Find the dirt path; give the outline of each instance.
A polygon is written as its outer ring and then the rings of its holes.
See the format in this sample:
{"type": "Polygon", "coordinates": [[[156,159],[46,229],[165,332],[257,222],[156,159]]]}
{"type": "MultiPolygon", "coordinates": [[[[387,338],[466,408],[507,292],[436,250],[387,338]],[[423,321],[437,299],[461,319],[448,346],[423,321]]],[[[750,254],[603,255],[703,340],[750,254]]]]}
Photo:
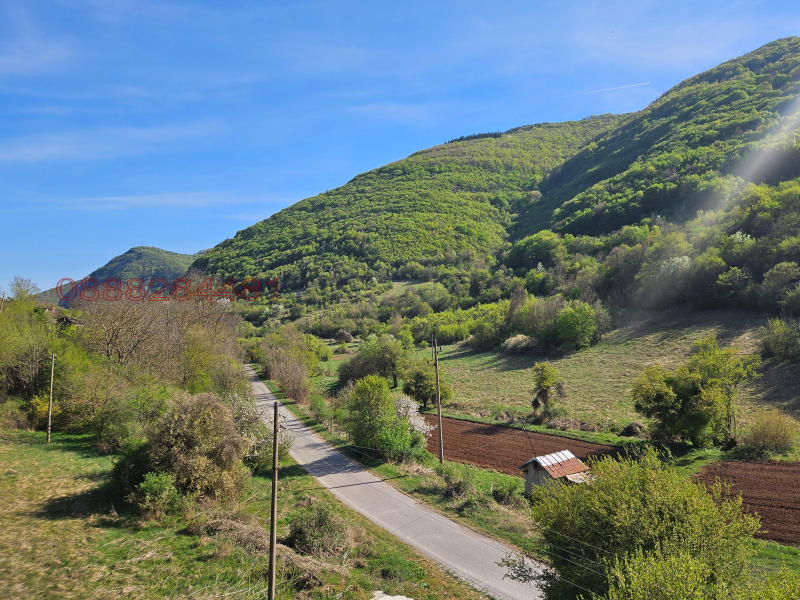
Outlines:
{"type": "MultiPolygon", "coordinates": [[[[593,455],[609,454],[615,452],[615,447],[586,442],[548,434],[529,432],[502,426],[477,423],[451,418],[443,417],[443,431],[445,459],[462,462],[512,475],[521,475],[518,467],[533,457],[544,455],[564,450],[569,450],[582,461],[593,455]]],[[[435,432],[428,438],[428,450],[438,457],[438,437],[435,432]]],[[[436,426],[436,415],[425,414],[426,421],[431,425],[436,426]]]]}
{"type": "Polygon", "coordinates": [[[756,534],[757,537],[791,545],[800,545],[800,463],[757,461],[748,462],[726,461],[708,465],[697,475],[696,479],[708,485],[713,484],[716,477],[731,483],[733,493],[741,493],[746,508],[758,513],[762,519],[762,530],[756,534]]]}

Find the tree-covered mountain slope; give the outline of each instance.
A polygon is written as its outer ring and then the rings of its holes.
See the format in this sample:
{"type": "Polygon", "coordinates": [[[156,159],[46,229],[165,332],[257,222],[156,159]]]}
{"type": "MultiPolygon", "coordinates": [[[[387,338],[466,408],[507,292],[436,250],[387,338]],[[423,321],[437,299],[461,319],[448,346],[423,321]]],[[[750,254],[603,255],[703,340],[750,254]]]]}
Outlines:
{"type": "MultiPolygon", "coordinates": [[[[500,134],[467,137],[435,147],[358,176],[344,186],[300,202],[244,230],[197,259],[193,266],[221,277],[272,276],[281,272],[281,288],[345,286],[351,279],[396,278],[418,271],[419,264],[453,266],[464,269],[491,267],[498,257],[503,262],[507,244],[542,230],[593,236],[613,233],[624,226],[652,222],[656,214],[673,223],[687,222],[700,211],[727,210],[753,183],[773,186],[800,176],[800,143],[797,132],[800,80],[800,39],[787,37],[682,82],[639,113],[618,116],[606,115],[575,122],[527,126],[500,134]]],[[[609,253],[614,237],[590,246],[609,253]]]]}
{"type": "Polygon", "coordinates": [[[619,127],[606,133],[589,144],[548,176],[541,186],[541,207],[525,216],[523,229],[528,233],[550,227],[564,232],[591,234],[609,233],[653,213],[675,218],[693,216],[698,209],[714,208],[740,190],[744,182],[773,184],[800,176],[800,138],[797,131],[800,85],[800,37],[779,40],[687,80],[670,90],[641,112],[633,114],[619,127]]]}
{"type": "Polygon", "coordinates": [[[440,262],[468,261],[493,255],[502,245],[515,214],[536,198],[533,192],[544,176],[594,138],[618,124],[623,117],[606,115],[574,122],[535,125],[513,129],[501,135],[474,136],[435,147],[358,176],[340,188],[304,200],[240,232],[234,238],[222,242],[196,261],[195,267],[225,277],[261,276],[282,272],[282,287],[298,288],[322,273],[336,277],[359,276],[366,272],[392,274],[396,269],[413,261],[440,262]]]}

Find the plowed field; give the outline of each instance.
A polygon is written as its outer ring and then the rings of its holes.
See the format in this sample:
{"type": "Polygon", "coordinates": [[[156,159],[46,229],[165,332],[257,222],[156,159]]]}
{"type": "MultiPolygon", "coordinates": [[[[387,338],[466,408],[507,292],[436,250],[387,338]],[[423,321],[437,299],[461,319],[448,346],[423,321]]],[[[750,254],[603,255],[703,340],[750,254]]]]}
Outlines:
{"type": "MultiPolygon", "coordinates": [[[[583,460],[593,455],[614,453],[615,448],[611,446],[601,445],[548,434],[528,432],[507,427],[477,423],[443,417],[444,454],[446,459],[470,464],[513,475],[521,475],[518,467],[533,457],[544,455],[568,449],[577,457],[583,460]]],[[[428,450],[438,457],[438,435],[435,430],[428,439],[428,450]]],[[[429,425],[436,426],[436,415],[426,414],[425,418],[429,425]]]]}
{"type": "Polygon", "coordinates": [[[716,476],[731,483],[733,493],[741,493],[745,506],[749,509],[758,513],[762,519],[762,529],[756,536],[785,544],[800,545],[800,463],[793,463],[758,461],[749,462],[727,461],[707,465],[696,478],[707,484],[712,484],[716,476]]]}

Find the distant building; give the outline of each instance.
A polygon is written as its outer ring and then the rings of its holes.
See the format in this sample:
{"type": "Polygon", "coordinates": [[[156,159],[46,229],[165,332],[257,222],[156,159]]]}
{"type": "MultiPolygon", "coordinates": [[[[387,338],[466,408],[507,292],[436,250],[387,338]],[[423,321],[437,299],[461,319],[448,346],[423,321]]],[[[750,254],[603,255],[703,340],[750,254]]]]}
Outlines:
{"type": "Polygon", "coordinates": [[[547,481],[562,479],[570,483],[583,483],[588,475],[586,465],[576,457],[569,450],[565,450],[551,454],[532,458],[524,464],[519,467],[525,474],[525,492],[530,494],[534,485],[541,485],[547,481]]]}

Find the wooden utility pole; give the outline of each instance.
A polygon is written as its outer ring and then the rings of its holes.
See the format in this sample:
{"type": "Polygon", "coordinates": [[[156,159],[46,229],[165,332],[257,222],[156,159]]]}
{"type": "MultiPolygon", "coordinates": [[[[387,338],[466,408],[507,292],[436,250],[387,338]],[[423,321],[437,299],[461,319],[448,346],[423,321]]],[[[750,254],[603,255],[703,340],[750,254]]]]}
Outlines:
{"type": "Polygon", "coordinates": [[[3,308],[5,297],[5,292],[4,294],[3,292],[2,297],[0,297],[0,311],[1,313],[3,308]]]}
{"type": "Polygon", "coordinates": [[[434,359],[436,386],[436,396],[438,420],[439,453],[440,464],[443,464],[443,440],[442,423],[441,408],[440,385],[438,358],[439,349],[436,334],[433,332],[432,339],[432,344],[434,359]]]}
{"type": "Polygon", "coordinates": [[[47,432],[47,439],[46,443],[50,444],[51,438],[51,424],[52,412],[53,392],[54,370],[54,365],[55,355],[53,352],[51,362],[51,368],[50,387],[48,407],[47,432]]]}
{"type": "Polygon", "coordinates": [[[278,401],[274,403],[273,451],[272,487],[271,510],[270,544],[268,596],[268,600],[274,600],[275,596],[276,569],[276,545],[277,523],[277,492],[278,470],[278,435],[279,431],[278,408],[278,401]]]}

